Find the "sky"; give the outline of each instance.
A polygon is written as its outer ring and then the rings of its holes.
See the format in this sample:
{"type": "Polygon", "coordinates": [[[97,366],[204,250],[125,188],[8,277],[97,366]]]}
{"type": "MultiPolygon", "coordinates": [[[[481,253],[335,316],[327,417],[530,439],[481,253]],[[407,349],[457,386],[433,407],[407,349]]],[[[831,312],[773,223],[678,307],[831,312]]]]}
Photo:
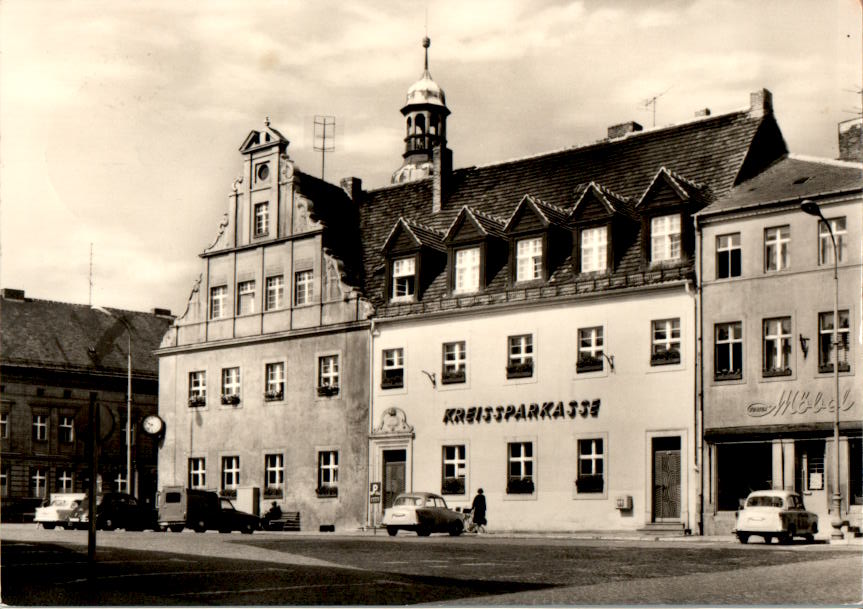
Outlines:
{"type": "Polygon", "coordinates": [[[320,176],[321,156],[314,150],[313,121],[316,114],[336,117],[335,150],[326,157],[324,178],[334,183],[347,176],[361,177],[365,189],[385,186],[401,162],[405,92],[423,71],[422,36],[431,37],[430,72],[445,92],[450,111],[447,129],[455,167],[483,165],[589,143],[605,137],[607,126],[631,120],[657,127],[684,122],[704,107],[716,114],[747,108],[750,93],[766,87],[773,93],[776,116],[791,152],[830,158],[837,157],[837,124],[861,111],[861,0],[479,0],[314,2],[246,0],[116,2],[72,0],[3,0],[0,4],[0,286],[25,290],[29,297],[146,311],[159,306],[180,315],[203,264],[198,255],[214,239],[243,160],[238,149],[251,130],[263,128],[265,118],[291,141],[288,153],[302,171],[320,176]],[[656,96],[654,108],[643,102],[656,96]]]}

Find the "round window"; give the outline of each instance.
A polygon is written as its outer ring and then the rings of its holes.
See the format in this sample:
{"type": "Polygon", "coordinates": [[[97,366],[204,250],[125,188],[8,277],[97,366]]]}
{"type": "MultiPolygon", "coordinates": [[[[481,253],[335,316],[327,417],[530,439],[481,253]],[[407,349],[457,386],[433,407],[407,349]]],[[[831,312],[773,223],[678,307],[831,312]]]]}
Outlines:
{"type": "Polygon", "coordinates": [[[268,164],[263,163],[258,166],[257,171],[257,179],[260,181],[266,180],[269,175],[269,171],[268,164]]]}

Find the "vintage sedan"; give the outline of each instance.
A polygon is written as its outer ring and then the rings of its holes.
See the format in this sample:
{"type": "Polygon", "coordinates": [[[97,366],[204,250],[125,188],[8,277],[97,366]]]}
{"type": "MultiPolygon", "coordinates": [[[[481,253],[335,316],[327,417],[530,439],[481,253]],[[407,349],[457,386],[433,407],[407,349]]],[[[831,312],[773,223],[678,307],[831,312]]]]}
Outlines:
{"type": "MultiPolygon", "coordinates": [[[[96,516],[96,529],[110,531],[119,528],[132,531],[142,531],[148,529],[158,530],[156,519],[156,511],[148,506],[138,502],[136,498],[126,493],[114,492],[107,492],[97,497],[96,516]]],[[[69,517],[69,525],[74,528],[87,528],[89,523],[89,499],[85,498],[69,517]]]]}
{"type": "Polygon", "coordinates": [[[35,513],[34,522],[41,525],[44,529],[53,529],[57,526],[61,526],[65,528],[70,528],[69,517],[86,497],[86,493],[55,493],[51,495],[50,502],[40,507],[36,508],[35,513]]]}
{"type": "Polygon", "coordinates": [[[448,507],[443,497],[432,493],[422,492],[402,493],[396,497],[392,507],[385,510],[382,522],[390,536],[396,535],[399,530],[415,531],[419,536],[427,536],[434,532],[447,533],[452,536],[459,536],[464,530],[464,517],[462,513],[453,510],[448,507]]]}
{"type": "Polygon", "coordinates": [[[817,515],[805,509],[801,496],[796,492],[784,490],[765,490],[751,492],[746,500],[743,508],[738,512],[735,533],[740,542],[745,544],[752,535],[761,536],[768,545],[775,537],[782,543],[790,543],[793,537],[801,536],[811,543],[818,531],[817,515]]]}

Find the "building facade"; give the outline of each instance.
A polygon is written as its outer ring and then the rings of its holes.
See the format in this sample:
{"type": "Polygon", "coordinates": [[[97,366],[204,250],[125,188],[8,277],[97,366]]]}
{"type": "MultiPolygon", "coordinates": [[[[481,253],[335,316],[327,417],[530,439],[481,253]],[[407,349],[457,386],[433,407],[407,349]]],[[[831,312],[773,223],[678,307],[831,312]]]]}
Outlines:
{"type": "Polygon", "coordinates": [[[160,486],[177,485],[214,490],[237,499],[238,507],[259,514],[275,501],[284,512],[299,512],[303,530],[325,527],[356,528],[364,522],[366,509],[367,459],[369,305],[356,289],[359,279],[350,262],[359,258],[358,212],[353,199],[359,191],[359,181],[347,180],[343,189],[298,171],[287,154],[288,141],[268,123],[262,131],[252,131],[240,147],[243,163],[242,175],[236,181],[216,240],[201,254],[202,272],[192,291],[186,311],[167,332],[158,353],[160,382],[159,411],[167,426],[159,463],[160,486]]]}
{"type": "Polygon", "coordinates": [[[838,449],[842,519],[860,527],[863,499],[861,430],[863,426],[863,399],[859,375],[861,360],[861,243],[863,208],[861,164],[787,155],[757,176],[738,185],[725,197],[697,214],[700,261],[702,323],[699,328],[703,355],[704,481],[704,518],[707,533],[726,534],[733,528],[735,510],[750,491],[763,488],[793,489],[802,492],[806,508],[819,514],[819,531],[828,536],[831,528],[830,500],[834,489],[835,456],[838,449]],[[814,201],[831,224],[838,247],[839,371],[840,446],[832,440],[836,404],[833,370],[836,347],[833,343],[834,305],[833,250],[827,225],[800,210],[803,200],[814,201]]]}
{"type": "Polygon", "coordinates": [[[31,520],[36,506],[56,492],[86,492],[90,475],[90,460],[86,449],[90,430],[89,407],[91,393],[95,395],[100,420],[97,489],[131,492],[145,503],[155,500],[158,439],[146,434],[139,426],[144,417],[157,413],[158,376],[156,359],[152,354],[172,320],[168,311],[160,310],[144,313],[27,298],[23,290],[4,289],[0,298],[2,321],[2,355],[0,359],[0,440],[3,449],[0,464],[0,497],[3,522],[31,520]],[[128,450],[133,478],[127,486],[127,452],[126,435],[127,407],[131,410],[131,444],[128,450]],[[131,403],[127,403],[129,342],[131,338],[131,403]]]}

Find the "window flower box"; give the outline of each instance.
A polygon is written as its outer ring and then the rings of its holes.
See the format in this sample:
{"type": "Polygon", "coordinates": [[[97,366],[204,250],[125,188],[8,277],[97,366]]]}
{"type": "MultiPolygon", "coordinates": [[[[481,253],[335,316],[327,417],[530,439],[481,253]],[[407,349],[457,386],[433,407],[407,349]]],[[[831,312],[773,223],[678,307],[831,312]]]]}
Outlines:
{"type": "Polygon", "coordinates": [[[507,494],[533,494],[535,487],[532,478],[510,478],[507,482],[507,494]]]}
{"type": "Polygon", "coordinates": [[[338,487],[331,485],[323,485],[316,488],[316,493],[318,497],[334,497],[338,496],[338,487]]]}
{"type": "Polygon", "coordinates": [[[195,408],[196,407],[202,407],[206,406],[206,396],[197,394],[189,397],[188,404],[189,402],[189,407],[195,408]]]}
{"type": "Polygon", "coordinates": [[[404,383],[403,379],[404,375],[403,369],[393,369],[389,370],[384,370],[382,376],[381,389],[399,388],[403,387],[404,383]]]}
{"type": "Polygon", "coordinates": [[[284,394],[283,390],[272,390],[270,391],[265,391],[264,397],[266,401],[276,401],[284,399],[284,394]]]}
{"type": "Polygon", "coordinates": [[[604,489],[604,479],[603,475],[595,475],[583,475],[578,477],[575,482],[577,491],[579,493],[602,493],[604,489]]]}
{"type": "Polygon", "coordinates": [[[456,478],[452,477],[448,477],[443,479],[441,490],[441,494],[458,495],[465,495],[465,477],[460,477],[456,478]]]}
{"type": "Polygon", "coordinates": [[[598,357],[586,355],[581,355],[578,360],[576,366],[577,373],[583,373],[599,371],[603,371],[603,357],[598,357]]]}
{"type": "Polygon", "coordinates": [[[738,369],[739,370],[722,370],[716,371],[714,377],[716,381],[738,380],[742,378],[742,371],[738,369]]]}
{"type": "Polygon", "coordinates": [[[509,364],[507,367],[507,379],[518,378],[527,378],[533,376],[533,360],[522,362],[509,364]]]}
{"type": "Polygon", "coordinates": [[[451,371],[444,371],[442,375],[441,382],[443,384],[447,384],[464,383],[466,379],[465,371],[463,370],[451,371]]]}
{"type": "Polygon", "coordinates": [[[675,349],[671,349],[653,353],[651,357],[651,365],[654,366],[676,364],[680,363],[681,359],[679,350],[675,349]]]}
{"type": "Polygon", "coordinates": [[[339,394],[339,385],[324,385],[317,387],[317,395],[321,397],[331,397],[339,394]]]}
{"type": "Polygon", "coordinates": [[[224,497],[234,499],[237,497],[237,490],[235,489],[223,489],[221,492],[221,496],[224,497]]]}
{"type": "Polygon", "coordinates": [[[263,494],[264,499],[270,499],[283,498],[284,492],[281,487],[265,487],[263,494]]]}
{"type": "MultiPolygon", "coordinates": [[[[832,363],[823,364],[819,366],[819,373],[833,373],[833,363],[832,363]]],[[[850,364],[846,362],[840,362],[838,368],[839,372],[850,372],[850,364]]]]}
{"type": "Polygon", "coordinates": [[[778,377],[791,376],[793,371],[789,368],[781,368],[778,369],[763,370],[762,376],[765,378],[778,377]]]}
{"type": "Polygon", "coordinates": [[[238,405],[240,402],[240,396],[237,394],[221,394],[221,403],[225,405],[238,405]]]}

